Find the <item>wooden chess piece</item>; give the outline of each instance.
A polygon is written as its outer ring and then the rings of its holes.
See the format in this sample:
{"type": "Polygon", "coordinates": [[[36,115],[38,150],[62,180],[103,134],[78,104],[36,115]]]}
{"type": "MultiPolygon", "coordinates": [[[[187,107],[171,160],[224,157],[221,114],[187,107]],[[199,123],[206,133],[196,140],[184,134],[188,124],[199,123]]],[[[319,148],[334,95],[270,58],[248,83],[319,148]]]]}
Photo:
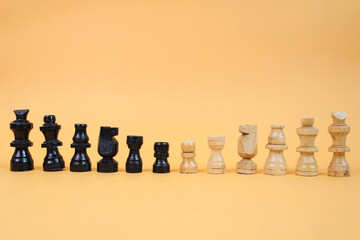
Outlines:
{"type": "Polygon", "coordinates": [[[333,120],[333,124],[327,128],[332,138],[333,144],[328,148],[329,152],[333,152],[333,157],[331,162],[328,168],[328,175],[336,177],[346,177],[350,176],[350,167],[345,157],[345,152],[349,152],[350,148],[346,146],[346,138],[350,131],[350,127],[344,122],[347,116],[347,112],[333,112],[331,115],[333,120]]]}
{"type": "Polygon", "coordinates": [[[198,172],[198,166],[194,158],[195,158],[195,142],[193,141],[185,141],[181,143],[182,154],[183,160],[181,164],[180,165],[180,172],[189,174],[198,172]]]}
{"type": "Polygon", "coordinates": [[[257,152],[257,126],[255,125],[240,125],[239,128],[239,132],[243,134],[238,138],[238,153],[242,159],[242,160],[237,163],[236,167],[237,173],[246,174],[255,174],[256,172],[257,166],[255,162],[251,159],[256,156],[257,152]]]}
{"type": "Polygon", "coordinates": [[[314,122],[314,118],[310,117],[306,117],[301,119],[302,127],[297,128],[297,133],[299,137],[300,141],[300,146],[295,151],[300,152],[300,156],[297,162],[296,169],[296,175],[303,176],[318,176],[318,168],[316,160],[314,156],[314,152],[318,152],[318,148],[314,146],[315,140],[319,132],[317,128],[313,126],[314,122]]]}
{"type": "Polygon", "coordinates": [[[268,138],[268,143],[266,146],[267,149],[269,149],[269,154],[266,160],[264,168],[264,173],[270,175],[274,175],[278,176],[282,175],[286,175],[287,169],[287,165],[283,153],[284,150],[288,149],[288,146],[284,143],[286,143],[286,139],[284,134],[283,131],[284,125],[271,125],[272,130],[268,138]]]}
{"type": "Polygon", "coordinates": [[[71,160],[70,165],[70,171],[75,172],[82,172],[91,171],[91,164],[90,159],[87,153],[86,149],[91,147],[91,144],[89,142],[89,138],[86,132],[87,125],[85,124],[75,124],[75,133],[73,139],[73,143],[71,144],[71,148],[75,148],[75,152],[71,160]]]}
{"type": "Polygon", "coordinates": [[[13,110],[16,116],[16,120],[12,121],[10,124],[10,128],[14,134],[15,140],[11,142],[10,146],[15,148],[14,154],[11,159],[10,167],[11,171],[29,171],[34,169],[34,163],[31,155],[28,148],[34,144],[29,140],[29,134],[33,127],[33,124],[27,120],[27,116],[30,110],[26,109],[27,110],[13,110]]]}
{"type": "Polygon", "coordinates": [[[170,165],[167,159],[168,159],[169,155],[169,143],[167,142],[155,142],[154,147],[154,152],[155,150],[154,156],[156,159],[153,165],[153,173],[170,173],[170,165]]]}
{"type": "Polygon", "coordinates": [[[210,174],[223,174],[227,171],[226,170],[225,162],[222,156],[221,150],[222,150],[225,144],[225,136],[219,136],[211,135],[213,136],[208,136],[208,145],[211,150],[211,155],[208,161],[207,168],[207,172],[210,174]]]}
{"type": "Polygon", "coordinates": [[[141,136],[127,136],[127,144],[129,149],[130,149],[128,157],[126,163],[126,172],[131,173],[141,173],[142,171],[142,160],[139,151],[143,143],[143,137],[141,136]]]}
{"type": "Polygon", "coordinates": [[[102,126],[100,130],[99,140],[98,147],[98,152],[101,157],[103,157],[97,164],[97,170],[98,172],[107,173],[117,172],[118,170],[118,163],[114,158],[118,152],[118,142],[115,138],[118,134],[118,128],[106,127],[102,126]]]}
{"type": "Polygon", "coordinates": [[[40,128],[40,129],[44,136],[46,140],[42,143],[41,147],[47,149],[47,153],[44,159],[43,166],[43,171],[59,171],[65,168],[65,163],[62,156],[59,152],[58,147],[62,146],[62,142],[58,140],[58,134],[62,126],[56,123],[56,117],[53,115],[45,115],[44,118],[44,124],[40,128]]]}

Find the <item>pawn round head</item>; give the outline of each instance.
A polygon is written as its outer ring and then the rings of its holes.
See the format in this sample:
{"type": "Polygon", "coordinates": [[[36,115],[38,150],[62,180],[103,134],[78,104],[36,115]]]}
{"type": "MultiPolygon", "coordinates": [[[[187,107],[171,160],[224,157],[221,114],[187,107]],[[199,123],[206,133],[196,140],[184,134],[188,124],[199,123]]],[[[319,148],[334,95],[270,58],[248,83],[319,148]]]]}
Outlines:
{"type": "Polygon", "coordinates": [[[181,143],[181,148],[183,152],[187,153],[191,153],[195,151],[195,142],[193,141],[185,141],[181,143]]]}
{"type": "Polygon", "coordinates": [[[45,115],[44,117],[44,121],[46,124],[55,123],[56,119],[55,115],[45,115]]]}

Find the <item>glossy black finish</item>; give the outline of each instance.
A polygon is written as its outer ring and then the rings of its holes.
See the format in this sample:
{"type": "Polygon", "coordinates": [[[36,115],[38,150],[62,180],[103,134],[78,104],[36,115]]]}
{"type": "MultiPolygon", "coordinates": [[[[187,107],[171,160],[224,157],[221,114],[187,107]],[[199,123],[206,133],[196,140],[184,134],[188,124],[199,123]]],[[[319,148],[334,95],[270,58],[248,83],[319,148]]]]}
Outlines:
{"type": "Polygon", "coordinates": [[[127,143],[128,147],[130,150],[129,155],[126,162],[126,172],[131,173],[141,173],[142,171],[142,160],[140,156],[139,150],[141,147],[143,143],[143,137],[141,136],[127,136],[127,143]]]}
{"type": "Polygon", "coordinates": [[[169,148],[169,144],[166,142],[156,142],[154,145],[154,149],[155,151],[154,156],[156,159],[155,163],[153,165],[153,172],[156,173],[169,173],[170,171],[170,165],[167,160],[168,156],[169,158],[169,152],[168,154],[169,148]]]}
{"type": "Polygon", "coordinates": [[[87,125],[85,124],[75,124],[75,133],[73,139],[73,143],[71,144],[71,148],[75,148],[75,152],[73,158],[71,159],[70,166],[70,171],[75,172],[82,172],[91,171],[91,164],[89,156],[87,154],[86,149],[91,147],[91,144],[87,141],[89,141],[89,137],[87,135],[86,131],[87,125]]]}
{"type": "Polygon", "coordinates": [[[103,157],[97,164],[97,171],[105,173],[116,172],[118,171],[118,162],[113,159],[113,158],[118,152],[118,141],[113,137],[118,135],[118,128],[105,127],[101,127],[100,131],[98,147],[98,151],[99,155],[103,157]]]}
{"type": "Polygon", "coordinates": [[[45,116],[44,117],[44,122],[43,126],[40,127],[40,129],[44,135],[45,139],[44,143],[40,146],[43,148],[47,148],[47,153],[44,159],[43,166],[43,170],[46,171],[59,171],[65,168],[65,163],[62,156],[61,155],[58,150],[58,146],[62,146],[62,142],[58,140],[58,134],[61,128],[61,125],[56,124],[56,117],[53,115],[47,115],[45,116]]]}
{"type": "Polygon", "coordinates": [[[34,165],[32,157],[28,149],[28,148],[34,144],[29,140],[29,134],[32,128],[33,128],[33,124],[27,120],[27,115],[30,110],[15,110],[14,112],[16,116],[16,120],[10,123],[10,129],[14,132],[15,139],[10,145],[11,147],[15,147],[15,151],[11,159],[10,167],[11,171],[28,171],[34,169],[34,165]]]}

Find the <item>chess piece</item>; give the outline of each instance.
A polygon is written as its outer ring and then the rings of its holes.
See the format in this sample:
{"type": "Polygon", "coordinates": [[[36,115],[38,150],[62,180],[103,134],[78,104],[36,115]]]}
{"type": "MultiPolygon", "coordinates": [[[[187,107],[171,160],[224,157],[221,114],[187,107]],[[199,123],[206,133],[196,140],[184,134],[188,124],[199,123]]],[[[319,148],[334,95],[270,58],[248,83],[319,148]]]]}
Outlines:
{"type": "Polygon", "coordinates": [[[118,128],[105,127],[101,127],[100,131],[98,147],[98,151],[99,155],[103,157],[97,164],[97,171],[99,172],[106,173],[117,172],[118,170],[118,162],[114,160],[114,156],[118,153],[118,141],[113,137],[118,135],[118,128]]]}
{"type": "Polygon", "coordinates": [[[58,134],[61,128],[61,125],[56,124],[56,117],[53,115],[48,115],[44,116],[44,124],[40,128],[45,138],[44,144],[43,142],[41,146],[41,147],[47,149],[47,153],[44,159],[43,166],[43,170],[46,171],[58,171],[62,170],[65,166],[65,163],[62,156],[61,155],[58,150],[58,146],[62,146],[62,142],[58,140],[58,134]]]}
{"type": "Polygon", "coordinates": [[[333,157],[331,162],[328,168],[328,175],[336,177],[346,177],[350,176],[350,167],[345,157],[345,152],[349,152],[350,148],[346,144],[346,138],[350,131],[350,127],[344,122],[347,116],[347,112],[333,112],[331,115],[333,120],[333,124],[327,128],[332,138],[333,144],[328,148],[329,152],[333,152],[333,157]]]}
{"type": "Polygon", "coordinates": [[[257,166],[255,162],[251,159],[256,156],[257,152],[257,126],[255,125],[240,125],[239,128],[239,132],[243,134],[238,138],[238,153],[242,159],[242,160],[237,163],[236,167],[237,173],[246,174],[255,174],[256,172],[257,166]]]}
{"type": "Polygon", "coordinates": [[[28,171],[34,169],[34,165],[32,157],[28,149],[28,148],[34,144],[29,140],[29,134],[32,128],[33,128],[33,124],[27,120],[27,115],[30,110],[15,110],[14,112],[16,116],[16,120],[10,123],[10,129],[14,132],[15,139],[10,145],[11,147],[15,147],[15,151],[11,159],[10,167],[11,171],[28,171]]]}
{"type": "Polygon", "coordinates": [[[91,147],[91,144],[87,141],[89,141],[89,137],[87,135],[86,131],[87,125],[85,124],[75,124],[75,133],[73,139],[73,143],[71,144],[71,148],[75,148],[75,152],[73,158],[71,159],[70,166],[70,171],[75,172],[82,172],[91,171],[91,164],[89,156],[87,154],[86,149],[91,147]]]}
{"type": "Polygon", "coordinates": [[[286,175],[287,169],[286,161],[284,157],[283,152],[284,150],[288,149],[288,146],[284,143],[286,143],[286,139],[284,134],[283,131],[284,125],[271,125],[272,130],[268,138],[268,143],[266,146],[267,149],[269,149],[269,154],[266,160],[264,169],[264,173],[270,175],[275,175],[279,176],[282,175],[286,175]]]}
{"type": "Polygon", "coordinates": [[[314,146],[315,140],[319,132],[317,128],[313,127],[314,122],[314,118],[311,117],[301,118],[302,127],[297,128],[297,133],[299,137],[300,141],[300,146],[295,151],[300,152],[300,156],[297,163],[296,168],[296,175],[303,176],[318,176],[318,168],[316,160],[314,156],[314,152],[318,152],[318,148],[314,146]]]}
{"type": "Polygon", "coordinates": [[[169,158],[169,152],[168,154],[169,148],[169,144],[166,142],[156,142],[154,145],[154,149],[155,151],[154,156],[156,159],[155,163],[153,165],[153,173],[169,173],[170,171],[170,166],[167,160],[168,156],[169,158]]]}
{"type": "Polygon", "coordinates": [[[226,170],[225,162],[222,156],[221,150],[222,150],[225,144],[225,136],[216,136],[212,135],[214,136],[208,136],[208,145],[211,150],[211,155],[208,161],[207,168],[207,172],[210,174],[223,174],[226,172],[225,168],[226,170]]]}
{"type": "Polygon", "coordinates": [[[193,141],[185,141],[181,143],[182,154],[183,160],[181,164],[180,165],[180,172],[183,173],[187,173],[189,174],[198,172],[198,166],[194,158],[195,158],[195,142],[193,141]]]}
{"type": "Polygon", "coordinates": [[[127,143],[128,147],[130,150],[129,155],[126,162],[126,172],[131,173],[141,173],[142,171],[142,160],[139,151],[143,143],[143,137],[141,136],[127,136],[127,143]]]}

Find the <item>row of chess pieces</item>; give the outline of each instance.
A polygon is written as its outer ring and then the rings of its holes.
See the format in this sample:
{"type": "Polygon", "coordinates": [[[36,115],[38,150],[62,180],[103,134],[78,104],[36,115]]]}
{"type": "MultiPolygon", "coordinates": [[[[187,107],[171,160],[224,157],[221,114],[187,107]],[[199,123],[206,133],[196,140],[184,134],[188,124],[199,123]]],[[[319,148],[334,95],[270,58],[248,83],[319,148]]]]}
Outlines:
{"type": "MultiPolygon", "coordinates": [[[[10,145],[16,148],[11,160],[10,171],[28,171],[34,169],[34,163],[28,148],[33,145],[29,138],[29,134],[34,125],[27,120],[28,110],[15,110],[16,120],[10,123],[10,127],[16,138],[10,145]]],[[[333,157],[328,168],[328,175],[338,177],[350,176],[350,168],[344,153],[351,150],[346,145],[346,140],[351,128],[345,122],[347,112],[332,112],[333,123],[328,129],[334,143],[328,150],[333,153],[333,157]]],[[[296,174],[300,176],[318,176],[318,167],[314,154],[318,149],[315,145],[315,139],[318,134],[318,129],[314,126],[314,118],[301,118],[302,127],[297,128],[297,133],[300,139],[300,146],[296,149],[300,154],[296,167],[296,174]]],[[[65,163],[58,149],[63,143],[57,139],[61,126],[56,123],[55,115],[45,115],[44,123],[40,128],[45,138],[42,147],[47,149],[47,153],[44,159],[43,166],[43,171],[60,171],[65,167],[65,163]]],[[[283,153],[287,148],[285,136],[283,132],[284,125],[271,125],[271,131],[266,148],[270,150],[264,168],[264,173],[270,175],[285,175],[287,171],[287,165],[283,153]]],[[[239,125],[239,131],[242,135],[238,138],[238,153],[242,159],[236,165],[237,172],[241,174],[256,174],[257,164],[252,159],[257,155],[257,125],[239,125]]],[[[102,158],[97,164],[97,172],[118,172],[118,163],[113,159],[118,151],[118,142],[114,137],[118,135],[118,128],[106,127],[101,127],[98,145],[98,152],[102,158]]],[[[70,171],[77,172],[91,171],[91,161],[85,150],[91,146],[86,132],[87,124],[75,124],[75,132],[71,146],[75,151],[70,163],[70,171]]],[[[211,150],[211,155],[207,165],[207,173],[212,174],[225,174],[225,163],[221,151],[225,144],[225,136],[208,136],[208,144],[211,150]]],[[[142,173],[142,161],[139,151],[143,143],[143,136],[127,136],[127,144],[130,150],[126,163],[126,172],[133,173],[142,173]]],[[[181,143],[183,161],[180,166],[180,173],[198,173],[198,168],[195,158],[195,143],[191,141],[185,141],[181,143]]],[[[155,142],[154,147],[156,161],[153,166],[153,173],[170,173],[170,165],[168,161],[169,153],[169,144],[165,142],[155,142]]]]}

